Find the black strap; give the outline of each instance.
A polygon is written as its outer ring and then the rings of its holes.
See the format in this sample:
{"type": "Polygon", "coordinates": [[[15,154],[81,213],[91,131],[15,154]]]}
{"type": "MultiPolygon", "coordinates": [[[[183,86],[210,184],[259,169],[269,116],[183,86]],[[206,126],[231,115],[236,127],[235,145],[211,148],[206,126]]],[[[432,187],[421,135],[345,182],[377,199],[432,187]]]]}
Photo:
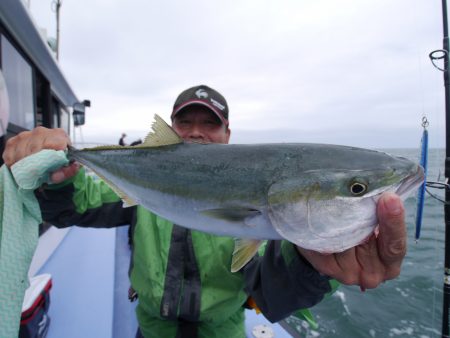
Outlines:
{"type": "Polygon", "coordinates": [[[169,251],[164,290],[161,305],[161,316],[178,322],[177,338],[193,338],[197,337],[198,329],[198,321],[200,316],[201,284],[200,274],[195,256],[190,229],[189,230],[174,224],[172,232],[171,244],[169,251]],[[177,312],[179,307],[179,314],[177,312]]]}
{"type": "Polygon", "coordinates": [[[195,256],[192,240],[191,232],[188,230],[186,241],[184,261],[184,280],[182,296],[180,306],[179,318],[186,321],[195,322],[199,320],[200,312],[200,299],[201,285],[200,274],[195,256]]]}
{"type": "Polygon", "coordinates": [[[178,319],[178,313],[177,313],[179,301],[181,294],[181,289],[184,272],[184,257],[187,233],[187,229],[174,225],[173,227],[171,240],[166,271],[164,291],[161,303],[160,313],[162,317],[174,321],[178,319]]]}
{"type": "Polygon", "coordinates": [[[178,328],[176,336],[176,338],[194,338],[198,337],[198,323],[194,322],[191,322],[180,320],[178,322],[178,328]]]}

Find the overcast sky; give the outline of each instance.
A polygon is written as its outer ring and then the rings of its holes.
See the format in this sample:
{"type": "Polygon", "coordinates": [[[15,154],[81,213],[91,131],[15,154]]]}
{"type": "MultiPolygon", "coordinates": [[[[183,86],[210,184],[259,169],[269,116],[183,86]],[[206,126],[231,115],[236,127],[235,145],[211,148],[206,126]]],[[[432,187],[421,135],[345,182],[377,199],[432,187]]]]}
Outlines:
{"type": "MultiPolygon", "coordinates": [[[[168,121],[175,98],[183,90],[196,84],[206,84],[220,91],[229,103],[233,143],[276,142],[313,142],[343,144],[375,148],[398,147],[419,147],[422,116],[425,112],[430,122],[430,147],[441,147],[444,142],[443,74],[433,67],[427,56],[431,51],[442,47],[441,0],[287,0],[173,1],[132,0],[122,1],[98,0],[62,0],[60,65],[79,98],[91,100],[82,134],[84,142],[117,143],[121,133],[126,131],[128,143],[146,136],[156,112],[168,121]]],[[[55,36],[56,18],[51,9],[52,0],[29,0],[31,11],[38,25],[46,29],[48,36],[55,36]]]]}

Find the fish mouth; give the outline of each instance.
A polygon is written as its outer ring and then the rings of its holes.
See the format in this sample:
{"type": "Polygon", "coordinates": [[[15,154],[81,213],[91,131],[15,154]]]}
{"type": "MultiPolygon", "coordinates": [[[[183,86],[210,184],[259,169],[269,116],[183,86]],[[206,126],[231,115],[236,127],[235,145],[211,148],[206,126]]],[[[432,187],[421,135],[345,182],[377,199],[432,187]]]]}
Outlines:
{"type": "Polygon", "coordinates": [[[422,184],[424,183],[425,177],[424,169],[419,165],[417,165],[417,169],[416,172],[410,175],[403,179],[401,183],[398,186],[395,192],[396,194],[400,196],[404,199],[409,196],[410,193],[412,192],[422,184]]]}

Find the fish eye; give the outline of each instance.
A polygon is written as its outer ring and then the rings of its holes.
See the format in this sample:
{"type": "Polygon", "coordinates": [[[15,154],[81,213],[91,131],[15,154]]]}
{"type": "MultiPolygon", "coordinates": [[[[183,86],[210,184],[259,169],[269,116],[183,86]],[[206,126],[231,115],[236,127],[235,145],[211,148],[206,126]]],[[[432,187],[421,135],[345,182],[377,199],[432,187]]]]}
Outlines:
{"type": "Polygon", "coordinates": [[[352,182],[350,186],[350,192],[355,196],[359,196],[363,194],[367,191],[367,187],[368,188],[366,184],[361,182],[352,182]]]}

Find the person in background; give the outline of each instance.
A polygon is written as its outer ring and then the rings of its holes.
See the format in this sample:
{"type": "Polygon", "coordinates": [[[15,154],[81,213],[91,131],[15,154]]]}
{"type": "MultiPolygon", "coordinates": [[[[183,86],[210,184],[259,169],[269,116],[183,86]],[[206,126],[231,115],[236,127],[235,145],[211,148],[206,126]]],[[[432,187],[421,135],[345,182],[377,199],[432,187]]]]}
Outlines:
{"type": "MultiPolygon", "coordinates": [[[[139,206],[123,208],[121,199],[101,181],[94,181],[77,162],[53,172],[52,179],[57,185],[43,187],[36,192],[41,208],[43,219],[59,227],[67,227],[75,224],[82,227],[110,227],[131,224],[133,249],[130,276],[131,285],[139,300],[136,311],[140,329],[135,337],[188,338],[245,337],[244,318],[244,306],[257,306],[269,321],[276,322],[298,310],[310,308],[322,300],[326,294],[331,292],[333,281],[360,286],[362,290],[377,287],[380,283],[398,276],[406,250],[406,230],[403,204],[397,195],[387,192],[378,200],[377,213],[379,221],[379,234],[371,237],[364,243],[340,253],[325,255],[298,247],[286,240],[268,241],[264,250],[237,273],[230,273],[231,258],[234,247],[234,239],[187,229],[172,223],[139,206]]],[[[185,90],[176,99],[171,116],[173,129],[187,142],[216,143],[228,143],[231,135],[228,104],[222,95],[208,86],[200,85],[185,90]]],[[[3,157],[8,167],[26,156],[45,148],[63,150],[71,143],[64,130],[51,130],[39,127],[31,131],[25,132],[9,140],[3,157]]]]}
{"type": "Polygon", "coordinates": [[[120,146],[124,146],[126,145],[125,140],[125,139],[127,135],[124,133],[122,133],[121,138],[120,138],[118,143],[120,146]]]}

